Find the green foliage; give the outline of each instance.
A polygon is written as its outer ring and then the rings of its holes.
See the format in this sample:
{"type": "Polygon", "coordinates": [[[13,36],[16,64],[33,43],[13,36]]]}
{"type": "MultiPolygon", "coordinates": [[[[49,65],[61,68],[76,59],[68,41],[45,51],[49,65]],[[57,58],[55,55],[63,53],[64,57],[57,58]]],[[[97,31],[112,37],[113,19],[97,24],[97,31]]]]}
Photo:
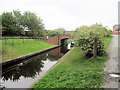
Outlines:
{"type": "Polygon", "coordinates": [[[14,18],[12,14],[12,12],[8,12],[4,13],[1,15],[2,19],[2,29],[3,31],[2,30],[3,35],[14,35],[14,31],[16,28],[14,18]]]}
{"type": "Polygon", "coordinates": [[[23,22],[22,22],[24,27],[26,27],[29,31],[29,35],[32,36],[36,36],[34,37],[38,36],[42,36],[42,35],[44,28],[44,24],[43,24],[41,19],[37,17],[35,13],[32,13],[28,11],[26,11],[25,13],[24,11],[23,18],[23,22]]]}
{"type": "MultiPolygon", "coordinates": [[[[85,53],[85,55],[90,57],[93,56],[93,50],[94,40],[92,39],[81,39],[79,45],[80,43],[81,48],[85,53]]],[[[97,39],[97,54],[98,56],[102,56],[104,53],[104,49],[103,51],[104,47],[103,41],[102,43],[100,39],[97,39]]]]}
{"type": "Polygon", "coordinates": [[[106,54],[107,52],[108,44],[109,46],[111,39],[112,41],[113,36],[108,36],[110,37],[105,38],[104,43],[104,50],[106,54]]]}
{"type": "Polygon", "coordinates": [[[0,36],[2,36],[2,18],[0,14],[0,36]]]}
{"type": "Polygon", "coordinates": [[[73,35],[74,37],[75,32],[73,31],[65,31],[65,34],[68,35],[73,35]]]}
{"type": "Polygon", "coordinates": [[[13,15],[15,23],[16,29],[14,29],[14,34],[18,36],[23,35],[25,35],[25,32],[22,25],[22,16],[21,12],[17,10],[13,10],[13,15]]]}
{"type": "Polygon", "coordinates": [[[83,26],[79,28],[76,29],[76,33],[75,38],[76,44],[81,47],[81,49],[85,52],[86,56],[92,57],[95,53],[97,54],[95,55],[102,56],[104,53],[104,43],[103,41],[105,37],[110,36],[108,35],[108,31],[105,26],[104,28],[103,26],[99,24],[95,24],[95,25],[90,26],[92,27],[87,26],[83,26]],[[96,39],[96,43],[95,41],[96,39]],[[95,51],[96,49],[96,52],[95,51]]]}
{"type": "Polygon", "coordinates": [[[57,36],[62,34],[60,31],[52,30],[48,32],[48,35],[51,37],[57,36]]]}
{"type": "Polygon", "coordinates": [[[2,18],[0,14],[0,28],[2,25],[2,18]]]}
{"type": "Polygon", "coordinates": [[[3,36],[26,36],[24,35],[35,37],[39,37],[44,36],[44,24],[43,24],[41,19],[34,13],[27,11],[22,14],[21,13],[19,10],[13,10],[13,12],[6,12],[1,15],[2,19],[2,28],[3,36]]]}
{"type": "Polygon", "coordinates": [[[65,33],[65,29],[63,28],[59,28],[57,29],[48,31],[48,35],[51,37],[52,37],[64,34],[65,33]]]}
{"type": "Polygon", "coordinates": [[[108,37],[112,34],[112,30],[108,30],[108,31],[107,34],[108,32],[108,37]]]}

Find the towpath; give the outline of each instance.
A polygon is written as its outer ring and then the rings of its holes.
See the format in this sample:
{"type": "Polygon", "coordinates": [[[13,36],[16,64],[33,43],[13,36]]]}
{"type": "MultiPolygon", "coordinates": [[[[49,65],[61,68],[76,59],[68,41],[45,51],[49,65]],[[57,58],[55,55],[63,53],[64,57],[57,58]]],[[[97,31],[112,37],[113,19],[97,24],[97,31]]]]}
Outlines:
{"type": "Polygon", "coordinates": [[[120,78],[119,80],[120,76],[119,78],[120,75],[119,75],[115,73],[120,73],[118,67],[119,66],[118,62],[119,64],[118,60],[119,62],[118,58],[119,54],[118,56],[119,52],[119,49],[118,48],[120,47],[119,43],[120,45],[118,37],[120,37],[120,36],[116,35],[113,35],[113,38],[108,48],[108,50],[109,60],[105,63],[104,74],[105,72],[104,79],[102,87],[105,88],[119,88],[120,87],[119,82],[120,84],[120,78]]]}

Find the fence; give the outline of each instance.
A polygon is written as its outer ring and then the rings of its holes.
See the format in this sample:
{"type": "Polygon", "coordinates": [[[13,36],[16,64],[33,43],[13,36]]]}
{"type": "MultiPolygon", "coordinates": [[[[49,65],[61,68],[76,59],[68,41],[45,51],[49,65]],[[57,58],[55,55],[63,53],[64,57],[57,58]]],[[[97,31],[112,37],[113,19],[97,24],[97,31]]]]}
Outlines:
{"type": "Polygon", "coordinates": [[[11,45],[9,44],[14,45],[16,43],[20,44],[21,43],[29,42],[35,40],[44,40],[44,38],[42,37],[2,37],[1,40],[2,40],[2,44],[5,45],[11,45]]]}

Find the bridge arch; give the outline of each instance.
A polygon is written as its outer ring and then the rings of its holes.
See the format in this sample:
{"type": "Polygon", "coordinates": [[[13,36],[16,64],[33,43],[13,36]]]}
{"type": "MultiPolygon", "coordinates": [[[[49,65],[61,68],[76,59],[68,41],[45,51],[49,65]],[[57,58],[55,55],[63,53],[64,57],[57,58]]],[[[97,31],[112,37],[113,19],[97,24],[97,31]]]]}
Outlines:
{"type": "Polygon", "coordinates": [[[61,45],[62,42],[63,44],[66,39],[74,39],[74,36],[70,35],[58,35],[60,36],[56,36],[46,41],[48,42],[48,43],[57,45],[61,45]]]}

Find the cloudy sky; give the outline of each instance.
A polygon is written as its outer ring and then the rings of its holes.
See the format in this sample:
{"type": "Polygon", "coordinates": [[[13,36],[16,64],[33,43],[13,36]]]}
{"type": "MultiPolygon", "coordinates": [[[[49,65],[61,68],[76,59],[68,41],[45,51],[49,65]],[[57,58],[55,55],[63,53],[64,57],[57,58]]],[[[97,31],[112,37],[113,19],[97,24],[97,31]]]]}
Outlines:
{"type": "Polygon", "coordinates": [[[43,18],[43,23],[45,24],[45,28],[50,30],[52,29],[61,28],[61,27],[66,29],[67,30],[74,30],[78,27],[82,26],[83,25],[91,25],[96,23],[100,23],[104,25],[104,26],[108,26],[111,30],[114,24],[117,24],[118,20],[118,1],[120,0],[0,0],[0,14],[6,11],[10,11],[19,9],[19,10],[23,12],[26,11],[31,11],[36,13],[37,15],[37,16],[41,17],[42,20],[43,18]]]}

